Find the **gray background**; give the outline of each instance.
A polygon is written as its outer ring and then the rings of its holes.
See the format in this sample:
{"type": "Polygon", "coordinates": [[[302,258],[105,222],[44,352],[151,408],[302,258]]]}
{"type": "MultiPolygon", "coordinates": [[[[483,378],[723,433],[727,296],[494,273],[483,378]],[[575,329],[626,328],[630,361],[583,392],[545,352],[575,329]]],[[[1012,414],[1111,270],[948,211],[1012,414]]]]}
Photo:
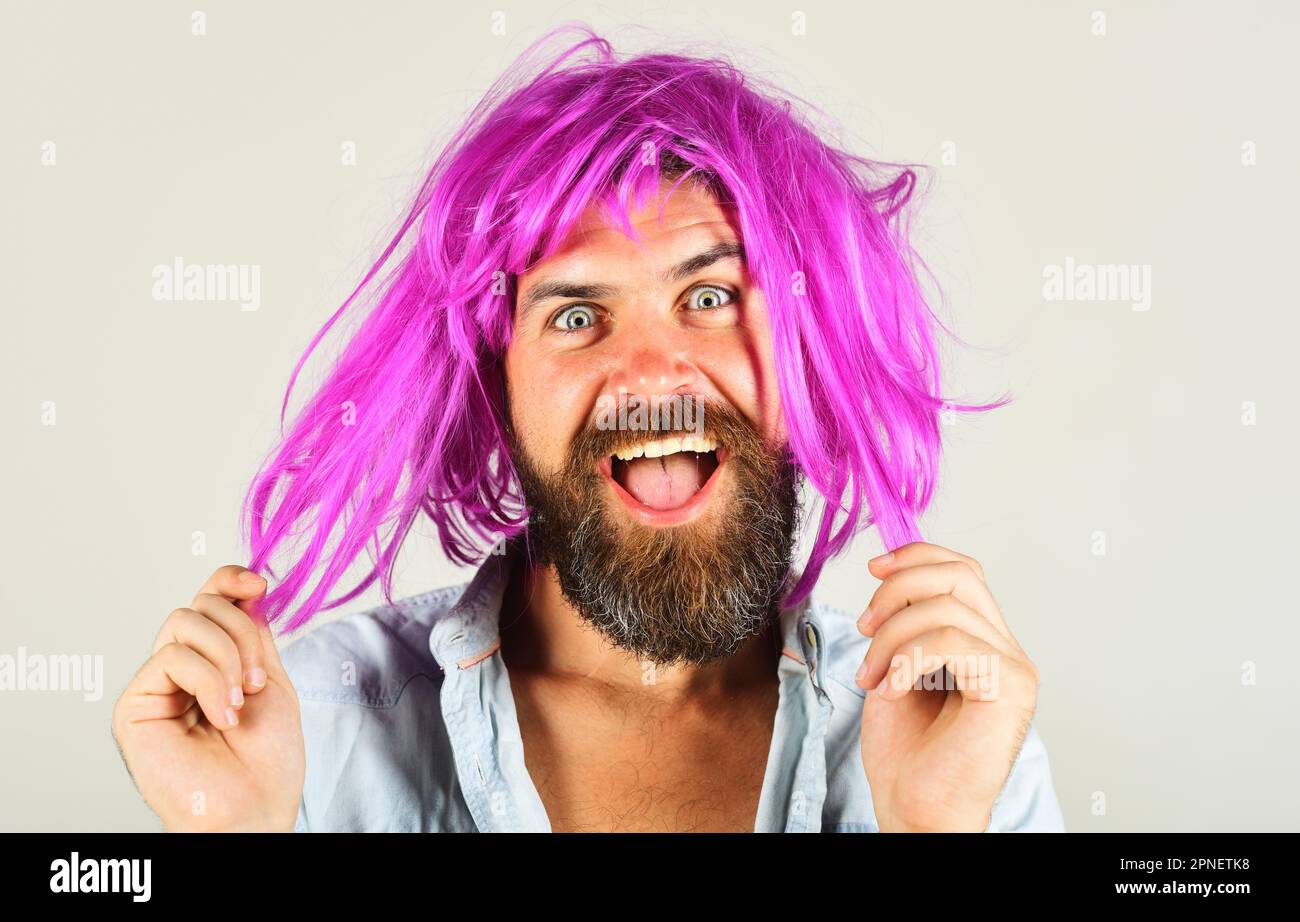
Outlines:
{"type": "MultiPolygon", "coordinates": [[[[827,111],[844,142],[873,157],[934,164],[933,185],[918,219],[917,243],[946,290],[945,316],[972,349],[948,343],[947,391],[978,401],[1011,390],[1012,406],[950,426],[938,498],[922,523],[928,539],[980,558],[1006,617],[1042,671],[1038,719],[1070,830],[1295,830],[1300,823],[1294,785],[1299,722],[1284,679],[1297,651],[1294,343],[1300,330],[1292,270],[1297,241],[1296,8],[1288,3],[1106,3],[1105,35],[1095,35],[1097,3],[426,3],[202,3],[5,3],[0,18],[0,184],[3,286],[0,651],[103,655],[106,689],[97,703],[74,692],[0,691],[0,830],[155,830],[122,765],[108,731],[112,701],[145,657],[159,624],[218,564],[241,561],[236,513],[243,489],[276,432],[280,399],[295,358],[367,267],[430,157],[490,81],[545,28],[571,18],[590,22],[627,51],[669,43],[726,54],[827,111]],[[195,262],[261,265],[261,305],[153,301],[151,269],[178,256],[195,262]],[[1044,299],[1043,269],[1064,260],[1151,266],[1152,306],[1044,299]],[[194,7],[207,14],[207,35],[190,34],[194,7]],[[356,143],[357,165],[340,165],[343,142],[356,143]],[[56,404],[56,426],[41,425],[45,401],[56,404]],[[44,142],[55,142],[56,165],[41,165],[44,142]],[[192,533],[205,533],[206,554],[192,554],[192,533]],[[805,14],[806,35],[792,34],[795,11],[805,14]]],[[[818,591],[827,602],[858,613],[875,587],[864,562],[881,549],[873,532],[828,571],[818,591]]],[[[408,545],[400,569],[400,595],[468,578],[439,559],[426,526],[408,545]]]]}

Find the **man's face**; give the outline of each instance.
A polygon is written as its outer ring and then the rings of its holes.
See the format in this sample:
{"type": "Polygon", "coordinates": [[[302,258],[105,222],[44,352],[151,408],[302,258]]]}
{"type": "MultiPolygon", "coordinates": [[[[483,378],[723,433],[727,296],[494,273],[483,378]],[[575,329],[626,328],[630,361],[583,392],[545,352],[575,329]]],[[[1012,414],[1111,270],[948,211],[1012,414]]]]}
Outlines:
{"type": "Polygon", "coordinates": [[[773,619],[789,568],[796,514],[795,469],[787,458],[765,301],[747,277],[734,218],[706,192],[687,181],[670,194],[665,180],[658,199],[628,216],[641,240],[636,243],[592,208],[560,249],[519,278],[513,338],[505,358],[513,455],[532,514],[528,533],[543,563],[554,563],[562,591],[576,610],[618,646],[657,663],[707,662],[729,654],[773,619]],[[664,412],[638,416],[637,399],[664,412]]]}

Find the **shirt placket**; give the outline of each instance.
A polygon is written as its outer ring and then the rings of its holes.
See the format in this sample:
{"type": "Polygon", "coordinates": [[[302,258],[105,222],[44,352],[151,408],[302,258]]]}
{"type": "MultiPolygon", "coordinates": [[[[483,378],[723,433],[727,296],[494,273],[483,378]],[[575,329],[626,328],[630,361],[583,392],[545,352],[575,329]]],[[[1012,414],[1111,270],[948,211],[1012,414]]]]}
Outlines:
{"type": "Polygon", "coordinates": [[[821,815],[827,791],[825,741],[832,705],[822,686],[822,640],[819,626],[808,616],[806,605],[797,610],[784,612],[782,620],[782,647],[778,670],[780,681],[779,701],[774,726],[774,739],[755,829],[761,832],[816,832],[821,830],[821,815]]]}
{"type": "Polygon", "coordinates": [[[481,832],[550,832],[550,826],[544,808],[524,764],[522,744],[517,734],[518,722],[504,669],[494,647],[481,662],[458,668],[444,679],[442,702],[463,795],[478,828],[481,832]]]}
{"type": "Polygon", "coordinates": [[[505,667],[500,657],[499,612],[509,567],[502,558],[490,559],[457,603],[433,630],[429,643],[444,673],[440,701],[463,798],[480,832],[547,832],[551,830],[543,806],[525,767],[517,717],[505,667]]]}

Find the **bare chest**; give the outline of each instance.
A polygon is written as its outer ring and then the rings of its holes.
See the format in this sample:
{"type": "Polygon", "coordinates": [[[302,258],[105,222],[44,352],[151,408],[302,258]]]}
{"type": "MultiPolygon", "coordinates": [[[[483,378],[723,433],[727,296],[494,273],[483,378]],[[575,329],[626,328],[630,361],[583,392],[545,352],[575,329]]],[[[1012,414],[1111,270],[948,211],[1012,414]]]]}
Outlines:
{"type": "Polygon", "coordinates": [[[639,708],[607,710],[578,705],[563,698],[529,693],[526,689],[516,694],[525,762],[555,832],[594,831],[664,832],[753,832],[770,747],[776,696],[708,719],[639,708]]]}

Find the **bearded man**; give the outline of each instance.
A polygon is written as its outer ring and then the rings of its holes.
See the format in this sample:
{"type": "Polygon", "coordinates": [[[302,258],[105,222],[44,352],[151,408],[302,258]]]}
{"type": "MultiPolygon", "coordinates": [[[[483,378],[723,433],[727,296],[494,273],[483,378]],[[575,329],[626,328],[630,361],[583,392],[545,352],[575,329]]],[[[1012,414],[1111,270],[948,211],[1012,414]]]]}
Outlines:
{"type": "Polygon", "coordinates": [[[1009,629],[973,557],[920,541],[916,521],[935,489],[941,412],[988,410],[940,394],[935,329],[905,229],[916,174],[849,154],[819,137],[799,104],[722,61],[661,53],[625,58],[588,33],[553,58],[534,48],[492,89],[433,165],[393,242],[311,346],[349,309],[367,311],[321,386],[259,470],[246,499],[251,564],[223,568],[164,623],[152,655],[114,708],[114,730],[141,793],[169,828],[403,831],[973,831],[1062,829],[1044,747],[1034,727],[1038,672],[1009,629]],[[411,526],[427,516],[449,560],[479,565],[468,584],[392,601],[392,566],[411,526]],[[873,524],[890,552],[870,562],[858,618],[813,601],[824,564],[873,524]],[[380,580],[388,603],[322,624],[277,653],[271,625],[293,631],[380,580]],[[328,598],[364,551],[372,566],[350,591],[328,598]],[[205,791],[207,812],[194,817],[186,792],[205,791]],[[639,411],[608,413],[611,403],[631,400],[639,411]]]}

